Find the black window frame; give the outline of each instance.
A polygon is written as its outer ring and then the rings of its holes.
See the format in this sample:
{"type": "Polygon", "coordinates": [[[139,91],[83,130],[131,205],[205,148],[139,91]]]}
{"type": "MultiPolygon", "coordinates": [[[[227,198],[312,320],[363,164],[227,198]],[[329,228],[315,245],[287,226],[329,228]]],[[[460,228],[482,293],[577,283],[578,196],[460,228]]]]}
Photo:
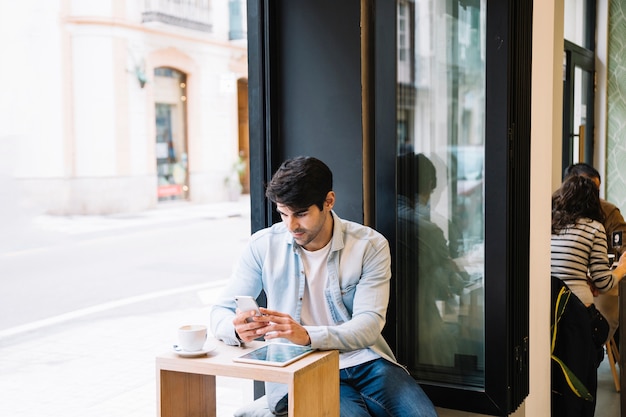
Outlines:
{"type": "MultiPolygon", "coordinates": [[[[515,411],[527,395],[529,388],[528,340],[530,192],[530,115],[532,16],[532,0],[487,0],[486,90],[485,188],[485,389],[419,382],[436,405],[440,407],[490,415],[507,415],[515,411]]],[[[280,12],[287,2],[267,0],[248,0],[249,96],[252,231],[271,225],[275,220],[271,204],[264,197],[264,185],[282,160],[286,149],[310,149],[310,144],[293,144],[297,137],[286,137],[279,127],[283,121],[279,120],[283,88],[279,71],[276,41],[280,35],[280,12]]],[[[396,232],[395,204],[396,110],[396,2],[389,0],[365,1],[365,7],[370,7],[374,32],[368,49],[372,55],[371,106],[369,114],[359,116],[373,119],[372,157],[366,173],[352,170],[342,177],[342,181],[351,181],[356,185],[368,184],[373,204],[371,225],[383,233],[394,247],[396,232]],[[364,181],[365,174],[374,181],[364,181]]],[[[394,350],[397,319],[395,297],[392,293],[384,335],[394,350]]],[[[335,158],[336,149],[320,149],[317,156],[335,158]]],[[[287,36],[315,36],[316,32],[303,33],[297,32],[287,36]]],[[[365,201],[350,201],[349,205],[362,207],[365,201]]],[[[346,108],[351,116],[363,109],[346,108]]],[[[315,30],[320,28],[299,28],[298,31],[315,30]]],[[[303,0],[289,0],[289,7],[294,7],[294,2],[303,0]]],[[[475,0],[458,0],[461,5],[475,0]]],[[[340,6],[353,13],[354,7],[340,6]]],[[[323,30],[335,30],[331,25],[323,30]]],[[[361,138],[341,138],[347,141],[361,138]]]]}

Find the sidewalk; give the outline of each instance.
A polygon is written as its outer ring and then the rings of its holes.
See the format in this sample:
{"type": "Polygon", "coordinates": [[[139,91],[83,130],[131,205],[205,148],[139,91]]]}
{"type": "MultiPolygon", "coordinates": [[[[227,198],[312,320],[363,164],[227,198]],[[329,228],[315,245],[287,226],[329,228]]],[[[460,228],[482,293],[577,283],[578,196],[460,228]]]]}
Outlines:
{"type": "MultiPolygon", "coordinates": [[[[72,417],[154,417],[156,413],[155,356],[170,349],[176,341],[176,330],[180,325],[190,323],[208,323],[208,313],[214,298],[225,282],[184,289],[168,295],[174,301],[168,303],[184,307],[163,312],[158,299],[139,300],[143,314],[128,314],[112,310],[97,310],[50,325],[19,332],[4,332],[5,336],[0,336],[0,415],[15,417],[63,416],[72,417]]],[[[39,228],[61,234],[85,235],[127,229],[140,230],[151,225],[189,221],[199,217],[224,218],[234,216],[249,216],[249,201],[243,197],[240,201],[207,205],[195,205],[188,203],[166,205],[150,211],[128,215],[59,217],[41,216],[34,220],[39,228]]],[[[217,378],[218,416],[231,416],[234,410],[252,399],[252,382],[229,378],[217,378]]]]}
{"type": "Polygon", "coordinates": [[[196,204],[188,202],[172,202],[160,203],[157,208],[137,213],[124,213],[107,215],[61,216],[42,215],[34,219],[34,224],[49,232],[60,232],[73,235],[132,228],[148,227],[155,224],[173,223],[187,221],[200,218],[205,219],[217,219],[229,217],[250,215],[250,202],[249,195],[242,195],[239,200],[204,204],[196,204]]]}
{"type": "Polygon", "coordinates": [[[204,204],[197,204],[189,202],[169,202],[161,203],[154,209],[139,212],[104,215],[83,215],[63,216],[34,214],[27,211],[18,213],[14,217],[6,216],[0,219],[0,228],[3,232],[0,236],[0,259],[14,252],[47,246],[65,237],[80,236],[87,237],[92,234],[99,234],[114,233],[121,230],[142,230],[156,224],[173,224],[201,219],[220,219],[230,217],[243,216],[250,217],[250,200],[249,195],[242,195],[239,200],[204,204]]]}

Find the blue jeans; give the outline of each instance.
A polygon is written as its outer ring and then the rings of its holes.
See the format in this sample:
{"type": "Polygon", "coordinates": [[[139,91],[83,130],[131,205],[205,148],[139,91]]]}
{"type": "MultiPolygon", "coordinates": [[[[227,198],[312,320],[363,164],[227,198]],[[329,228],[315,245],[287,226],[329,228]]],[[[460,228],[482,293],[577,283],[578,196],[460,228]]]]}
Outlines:
{"type": "Polygon", "coordinates": [[[342,417],[436,417],[437,413],[432,403],[418,384],[404,369],[380,358],[355,366],[340,370],[340,411],[342,417]]]}

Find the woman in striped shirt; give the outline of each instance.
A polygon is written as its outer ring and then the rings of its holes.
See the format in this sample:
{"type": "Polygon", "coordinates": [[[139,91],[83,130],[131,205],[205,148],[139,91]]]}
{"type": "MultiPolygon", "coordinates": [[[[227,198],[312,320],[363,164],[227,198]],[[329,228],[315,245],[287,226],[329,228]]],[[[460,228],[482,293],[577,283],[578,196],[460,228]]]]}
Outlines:
{"type": "MultiPolygon", "coordinates": [[[[560,359],[569,364],[570,369],[576,369],[577,376],[582,380],[592,397],[593,401],[570,402],[580,406],[580,416],[593,416],[595,412],[597,385],[597,368],[603,359],[604,353],[603,347],[609,334],[609,326],[606,320],[596,308],[594,304],[594,294],[607,292],[615,287],[626,271],[626,257],[622,254],[616,268],[611,270],[608,261],[606,236],[603,224],[603,215],[600,204],[598,188],[590,178],[583,176],[572,176],[565,179],[560,187],[552,196],[551,275],[562,280],[585,306],[588,313],[588,321],[583,313],[568,315],[577,319],[559,331],[559,338],[566,344],[558,350],[560,359]]],[[[567,395],[559,391],[559,373],[557,368],[552,372],[553,401],[566,401],[567,395]]],[[[577,312],[574,302],[572,312],[577,312]]]]}
{"type": "Polygon", "coordinates": [[[573,176],[565,179],[559,189],[553,194],[552,201],[551,271],[552,275],[564,281],[575,295],[587,306],[593,305],[595,292],[605,293],[615,287],[626,271],[626,257],[621,256],[615,269],[611,270],[608,261],[606,234],[602,222],[604,218],[599,199],[599,190],[592,180],[583,176],[573,176]]]}

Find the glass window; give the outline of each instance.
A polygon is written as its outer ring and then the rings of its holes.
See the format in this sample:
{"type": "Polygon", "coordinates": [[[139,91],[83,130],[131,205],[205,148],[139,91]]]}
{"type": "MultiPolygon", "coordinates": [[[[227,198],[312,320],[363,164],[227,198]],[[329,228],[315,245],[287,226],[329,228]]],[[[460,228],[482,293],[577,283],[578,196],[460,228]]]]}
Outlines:
{"type": "Polygon", "coordinates": [[[397,27],[398,39],[398,61],[403,62],[407,60],[408,37],[407,22],[407,14],[408,4],[402,0],[398,5],[398,23],[397,27]]]}
{"type": "Polygon", "coordinates": [[[562,154],[562,169],[573,163],[584,162],[593,164],[594,156],[594,68],[595,64],[593,51],[582,48],[566,40],[565,45],[564,60],[563,131],[562,154]]]}
{"type": "Polygon", "coordinates": [[[587,31],[589,27],[589,22],[587,22],[587,0],[565,0],[564,5],[564,38],[577,45],[587,48],[592,48],[592,46],[587,44],[587,31]]]}
{"type": "MultiPolygon", "coordinates": [[[[398,19],[417,22],[406,37],[414,42],[398,44],[397,143],[397,265],[396,276],[398,311],[398,356],[417,380],[484,387],[485,376],[484,259],[485,79],[485,1],[416,0],[410,3],[399,2],[398,19]],[[411,47],[406,53],[416,58],[406,62],[401,48],[411,47]]],[[[406,30],[408,26],[398,23],[398,32],[406,30]]]]}
{"type": "Polygon", "coordinates": [[[589,72],[583,70],[579,67],[574,67],[574,106],[573,113],[574,131],[572,139],[572,144],[573,154],[572,163],[585,162],[585,150],[586,146],[585,127],[587,124],[587,104],[588,100],[589,84],[592,80],[589,72]]]}
{"type": "Polygon", "coordinates": [[[156,139],[155,147],[158,180],[157,191],[158,201],[180,200],[188,197],[189,192],[187,142],[186,131],[186,75],[174,69],[161,67],[154,70],[155,117],[156,139]]]}
{"type": "Polygon", "coordinates": [[[246,38],[246,8],[244,0],[229,0],[229,40],[242,40],[246,38]]]}

